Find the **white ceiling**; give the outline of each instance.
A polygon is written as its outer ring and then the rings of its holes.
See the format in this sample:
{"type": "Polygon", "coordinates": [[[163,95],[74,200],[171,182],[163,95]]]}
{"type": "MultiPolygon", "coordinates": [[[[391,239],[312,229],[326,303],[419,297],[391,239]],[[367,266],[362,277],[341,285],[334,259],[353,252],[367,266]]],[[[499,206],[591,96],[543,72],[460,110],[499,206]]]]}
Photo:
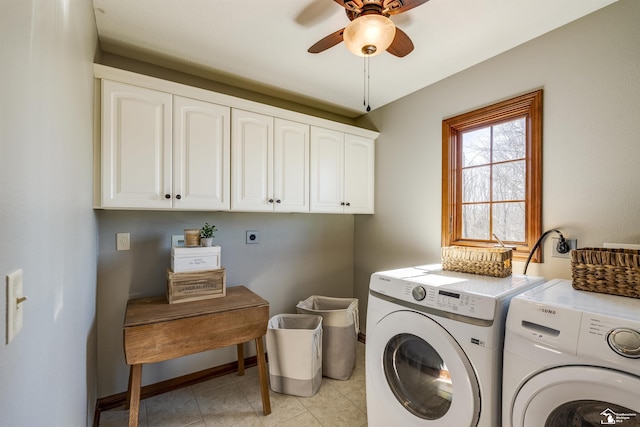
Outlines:
{"type": "MultiPolygon", "coordinates": [[[[363,59],[350,53],[342,43],[320,54],[307,54],[307,49],[318,40],[346,26],[349,22],[343,7],[331,0],[93,0],[102,51],[145,60],[160,65],[167,62],[184,64],[217,81],[238,85],[260,92],[353,117],[365,114],[363,59]]],[[[431,0],[426,3],[391,19],[413,40],[416,49],[405,58],[398,58],[385,52],[371,59],[370,84],[370,103],[373,110],[612,3],[617,0],[431,0]]]]}

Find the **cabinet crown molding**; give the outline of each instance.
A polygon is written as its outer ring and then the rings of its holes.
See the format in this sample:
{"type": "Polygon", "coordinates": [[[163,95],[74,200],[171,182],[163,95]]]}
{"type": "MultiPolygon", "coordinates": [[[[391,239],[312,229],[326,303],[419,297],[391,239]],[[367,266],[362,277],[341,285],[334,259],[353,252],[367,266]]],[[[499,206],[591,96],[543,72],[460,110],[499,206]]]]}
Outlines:
{"type": "Polygon", "coordinates": [[[301,113],[248,100],[187,85],[112,67],[101,64],[94,63],[94,78],[99,79],[105,79],[160,91],[235,108],[247,110],[288,120],[296,121],[308,124],[368,138],[375,139],[379,136],[379,132],[306,114],[301,113]]]}

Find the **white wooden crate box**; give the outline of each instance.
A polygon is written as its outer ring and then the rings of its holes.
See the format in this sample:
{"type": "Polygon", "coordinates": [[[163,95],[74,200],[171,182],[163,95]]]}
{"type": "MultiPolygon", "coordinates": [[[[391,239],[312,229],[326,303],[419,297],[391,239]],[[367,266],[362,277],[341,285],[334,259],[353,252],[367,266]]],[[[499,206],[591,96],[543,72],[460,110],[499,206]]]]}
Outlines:
{"type": "Polygon", "coordinates": [[[183,272],[191,272],[211,270],[221,268],[221,246],[212,246],[210,247],[172,247],[171,252],[171,270],[176,273],[183,272]]]}

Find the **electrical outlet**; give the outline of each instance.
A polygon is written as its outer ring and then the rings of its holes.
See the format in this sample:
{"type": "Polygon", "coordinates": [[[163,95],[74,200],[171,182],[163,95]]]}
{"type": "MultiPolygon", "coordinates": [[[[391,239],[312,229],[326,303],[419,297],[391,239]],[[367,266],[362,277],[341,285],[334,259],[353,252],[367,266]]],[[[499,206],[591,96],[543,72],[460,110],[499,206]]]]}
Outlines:
{"type": "Polygon", "coordinates": [[[24,301],[26,301],[23,290],[23,270],[18,270],[6,276],[7,294],[7,320],[6,325],[7,329],[6,334],[6,343],[9,344],[21,330],[23,325],[23,313],[24,309],[22,306],[24,301]]]}
{"type": "Polygon", "coordinates": [[[566,258],[570,258],[570,250],[576,249],[577,247],[577,239],[570,239],[566,238],[565,240],[569,246],[569,251],[565,253],[559,253],[557,250],[557,246],[560,239],[556,237],[552,238],[552,257],[566,258]]]}
{"type": "Polygon", "coordinates": [[[246,231],[246,244],[258,244],[260,241],[260,235],[259,231],[253,230],[250,230],[246,231]]]}
{"type": "Polygon", "coordinates": [[[119,251],[123,251],[130,250],[130,233],[116,233],[116,250],[119,251]]]}

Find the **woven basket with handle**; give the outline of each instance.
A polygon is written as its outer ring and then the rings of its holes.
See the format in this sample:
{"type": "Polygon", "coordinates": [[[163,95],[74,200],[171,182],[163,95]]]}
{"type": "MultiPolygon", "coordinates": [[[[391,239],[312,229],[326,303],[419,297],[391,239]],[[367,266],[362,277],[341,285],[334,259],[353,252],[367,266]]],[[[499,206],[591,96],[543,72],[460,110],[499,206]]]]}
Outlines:
{"type": "Polygon", "coordinates": [[[571,251],[572,284],[575,289],[611,294],[636,298],[640,298],[640,251],[627,249],[591,248],[583,248],[571,251]]]}
{"type": "Polygon", "coordinates": [[[512,248],[479,248],[455,246],[442,248],[442,269],[446,270],[498,277],[506,277],[512,274],[512,248]]]}

